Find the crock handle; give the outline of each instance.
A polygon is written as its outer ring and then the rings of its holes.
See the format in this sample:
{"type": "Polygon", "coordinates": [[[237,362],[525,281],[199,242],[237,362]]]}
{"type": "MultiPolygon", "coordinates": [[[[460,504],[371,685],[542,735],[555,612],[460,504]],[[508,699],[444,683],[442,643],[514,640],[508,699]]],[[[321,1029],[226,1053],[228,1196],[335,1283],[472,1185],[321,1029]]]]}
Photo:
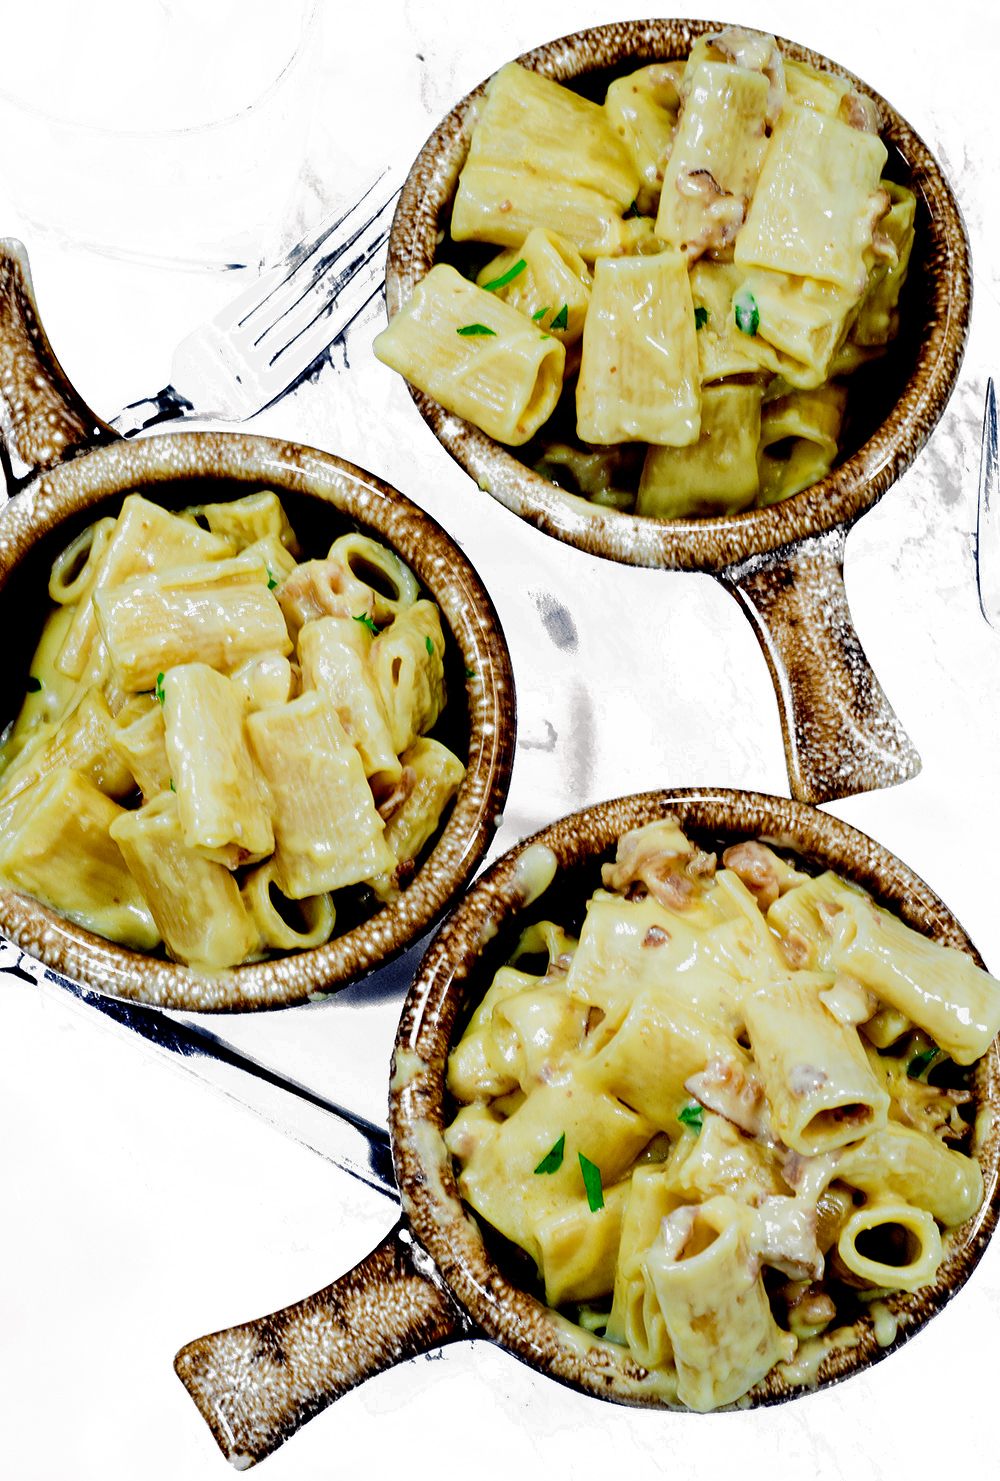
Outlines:
{"type": "Polygon", "coordinates": [[[264,1458],[325,1407],[365,1379],[411,1357],[474,1334],[476,1330],[447,1290],[434,1264],[401,1220],[378,1248],[341,1279],[298,1304],[246,1324],[195,1340],[176,1354],[175,1369],[211,1429],[224,1455],[238,1469],[245,1469],[264,1458]]]}
{"type": "Polygon", "coordinates": [[[718,573],[718,579],[740,604],[750,620],[769,666],[778,701],[791,794],[795,799],[816,804],[898,784],[918,774],[921,760],[900,724],[866,658],[851,619],[843,578],[843,559],[847,528],[842,524],[821,535],[797,542],[767,557],[752,559],[718,573]]]}
{"type": "Polygon", "coordinates": [[[71,384],[54,353],[38,315],[27,254],[22,243],[13,238],[0,238],[0,395],[4,403],[0,439],[0,455],[9,493],[15,493],[40,474],[80,449],[116,440],[118,435],[92,412],[71,384]]]}

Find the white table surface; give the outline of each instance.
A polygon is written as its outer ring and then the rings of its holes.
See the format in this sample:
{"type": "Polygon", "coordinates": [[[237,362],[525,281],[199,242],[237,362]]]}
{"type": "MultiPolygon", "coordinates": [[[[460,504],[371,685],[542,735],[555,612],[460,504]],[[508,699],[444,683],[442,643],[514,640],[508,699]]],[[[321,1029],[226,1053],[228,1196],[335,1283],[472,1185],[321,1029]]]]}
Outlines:
{"type": "MultiPolygon", "coordinates": [[[[394,1203],[334,1167],[301,1119],[263,1118],[64,992],[0,975],[0,1386],[4,1473],[21,1481],[218,1479],[226,1464],[171,1368],[174,1351],[190,1338],[284,1305],[324,1285],[361,1259],[395,1222],[394,1203]]],[[[988,0],[931,7],[905,0],[806,8],[786,0],[749,0],[729,19],[796,38],[848,66],[893,101],[935,152],[953,182],[972,239],[976,294],[970,345],[949,411],[917,463],[849,536],[845,578],[858,633],[886,692],[923,758],[923,772],[904,786],[830,805],[914,866],[953,908],[995,971],[1000,961],[992,844],[1000,824],[995,762],[1000,718],[1000,637],[982,621],[975,593],[972,542],[983,396],[1000,328],[995,112],[1000,25],[988,0]]],[[[433,440],[399,381],[359,343],[347,371],[330,367],[248,426],[331,450],[390,480],[444,524],[474,562],[498,606],[518,677],[519,734],[513,785],[495,852],[553,817],[606,797],[666,785],[724,784],[788,795],[777,711],[763,657],[736,605],[710,578],[620,568],[562,546],[524,525],[478,490],[433,440]]],[[[991,1443],[972,1415],[992,1416],[1000,1322],[1000,1244],[995,1245],[956,1300],[891,1360],[833,1390],[767,1411],[711,1417],[633,1412],[588,1400],[532,1372],[485,1341],[460,1344],[377,1377],[335,1404],[265,1462],[271,1480],[310,1481],[356,1472],[433,1477],[447,1464],[568,1481],[580,1473],[709,1474],[737,1461],[748,1478],[806,1473],[829,1481],[980,1467],[991,1443]]],[[[509,56],[562,33],[640,12],[615,0],[512,0],[490,8],[449,0],[390,0],[350,7],[328,0],[321,100],[297,197],[274,238],[286,245],[385,163],[404,170],[440,115],[509,56]]],[[[26,241],[48,335],[77,389],[103,417],[167,383],[175,343],[229,301],[247,276],[145,269],[50,242],[0,197],[0,232],[26,241]]],[[[231,1045],[372,1121],[384,1123],[388,1062],[405,981],[397,970],[317,1006],[207,1025],[231,1045]]],[[[0,73],[30,63],[46,76],[39,56],[0,55],[0,73]]]]}

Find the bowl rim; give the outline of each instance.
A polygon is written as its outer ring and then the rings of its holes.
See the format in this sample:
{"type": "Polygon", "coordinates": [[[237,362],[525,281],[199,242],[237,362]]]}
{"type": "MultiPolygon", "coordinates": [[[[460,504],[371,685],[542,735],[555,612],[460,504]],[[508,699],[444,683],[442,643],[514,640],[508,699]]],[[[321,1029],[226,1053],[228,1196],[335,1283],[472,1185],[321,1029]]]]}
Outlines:
{"type": "MultiPolygon", "coordinates": [[[[434,938],[415,977],[403,1009],[394,1053],[390,1097],[390,1126],[397,1183],[408,1222],[455,1296],[482,1329],[530,1366],[576,1388],[613,1402],[650,1407],[681,1407],[664,1397],[653,1376],[617,1345],[591,1337],[509,1281],[486,1250],[475,1217],[462,1202],[445,1142],[444,1081],[452,1031],[464,1001],[481,997],[489,982],[474,982],[477,956],[501,925],[526,905],[524,856],[529,849],[551,849],[562,867],[594,857],[631,827],[669,813],[684,826],[760,837],[804,849],[867,888],[883,903],[924,934],[963,951],[982,967],[982,959],[954,914],[917,874],[869,836],[809,804],[735,788],[675,788],[609,800],[558,820],[512,848],[481,875],[434,938]]],[[[898,1324],[893,1341],[880,1347],[870,1315],[853,1324],[854,1346],[832,1346],[808,1382],[785,1378],[774,1369],[739,1402],[739,1407],[772,1405],[838,1382],[888,1355],[928,1322],[961,1288],[982,1256],[1000,1215],[1000,1117],[978,1116],[975,1154],[984,1175],[984,1199],[975,1216],[944,1236],[945,1257],[932,1284],[913,1294],[898,1292],[883,1299],[898,1324]]],[[[995,1039],[975,1072],[979,1105],[1000,1106],[1000,1050],[995,1039]]]]}
{"type": "MultiPolygon", "coordinates": [[[[955,385],[968,335],[972,293],[971,250],[958,205],[940,166],[922,139],[886,99],[840,64],[796,42],[776,36],[782,54],[845,78],[874,101],[883,119],[882,137],[896,146],[911,170],[913,186],[923,198],[930,224],[926,258],[933,289],[915,366],[890,416],[854,454],[813,487],[768,508],[710,518],[665,520],[598,508],[584,498],[564,492],[522,464],[500,444],[407,382],[411,397],[438,440],[484,491],[548,534],[597,555],[633,565],[716,572],[856,519],[882,497],[918,454],[940,418],[955,385]]],[[[485,95],[488,77],[450,110],[421,149],[404,185],[391,232],[386,277],[388,318],[392,319],[433,264],[439,213],[449,202],[467,151],[476,107],[485,95]]],[[[514,59],[561,82],[634,56],[637,64],[687,53],[694,39],[724,29],[725,22],[665,18],[610,23],[559,37],[514,59]]]]}
{"type": "Polygon", "coordinates": [[[438,843],[398,900],[326,945],[210,974],[137,952],[95,935],[28,896],[0,888],[0,926],[11,940],[46,966],[103,993],[158,1006],[195,1011],[281,1007],[353,982],[388,963],[439,922],[485,855],[502,815],[512,770],[515,735],[515,690],[510,656],[497,611],[471,562],[438,522],[388,483],[335,455],[295,443],[237,432],[177,432],[97,447],[43,474],[0,513],[0,591],[34,545],[68,518],[133,491],[157,502],[157,490],[180,480],[203,478],[282,489],[317,499],[399,553],[440,608],[451,640],[464,659],[469,733],[468,771],[438,843]]]}

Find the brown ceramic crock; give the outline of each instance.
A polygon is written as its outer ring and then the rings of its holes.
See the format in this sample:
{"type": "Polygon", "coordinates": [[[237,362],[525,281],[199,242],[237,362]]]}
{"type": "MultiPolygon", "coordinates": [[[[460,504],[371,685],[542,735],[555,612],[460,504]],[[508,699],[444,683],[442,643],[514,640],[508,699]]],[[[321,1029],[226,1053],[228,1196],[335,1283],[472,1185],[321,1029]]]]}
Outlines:
{"type": "MultiPolygon", "coordinates": [[[[396,1041],[389,1094],[395,1172],[404,1210],[402,1221],[364,1263],[293,1308],[192,1342],[177,1355],[175,1367],[228,1458],[241,1469],[264,1457],[323,1407],[368,1377],[421,1352],[461,1338],[487,1336],[536,1369],[596,1397],[639,1407],[670,1407],[656,1375],[637,1364],[622,1347],[590,1337],[516,1285],[462,1204],[442,1134],[451,1116],[444,1082],[448,1051],[527,922],[546,917],[571,926],[624,831],[671,813],[700,844],[713,849],[746,837],[766,837],[858,882],[915,929],[982,962],[958,921],[922,880],[880,845],[836,818],[796,801],[731,790],[692,789],[647,794],[601,804],[555,823],[503,856],[473,887],[433,940],[407,998],[396,1041]],[[537,895],[554,864],[559,865],[552,886],[537,895]]],[[[986,1195],[977,1215],[944,1236],[945,1256],[933,1284],[913,1294],[897,1293],[885,1298],[898,1332],[889,1345],[880,1348],[871,1316],[860,1317],[844,1341],[831,1345],[809,1386],[826,1387],[886,1356],[927,1322],[962,1287],[984,1250],[996,1223],[1000,1193],[1000,1124],[994,1116],[979,1116],[975,1150],[982,1168],[986,1195]]],[[[740,1404],[770,1405],[803,1394],[802,1377],[775,1369],[740,1404]]],[[[975,1070],[976,1108],[996,1107],[1000,1081],[997,1041],[975,1070]]]]}
{"type": "MultiPolygon", "coordinates": [[[[658,520],[601,508],[554,486],[476,428],[411,386],[414,402],[440,441],[481,488],[547,533],[598,556],[640,566],[711,573],[739,603],[753,625],[776,689],[792,796],[817,803],[899,783],[920,771],[920,759],[877,683],[854,629],[843,583],[844,546],[851,525],[882,496],[913,460],[940,418],[957,378],[968,331],[971,297],[970,250],[958,207],[938,164],[919,136],[888,102],[844,68],[793,42],[778,38],[783,55],[846,78],[877,103],[889,159],[885,173],[917,194],[917,236],[901,307],[901,335],[886,358],[854,374],[844,459],[825,479],[773,507],[713,518],[658,520]]],[[[433,133],[415,162],[401,196],[390,239],[386,294],[390,317],[400,310],[441,252],[439,234],[447,233],[451,202],[486,86],[485,81],[458,104],[433,133]]],[[[724,29],[718,21],[660,19],[604,25],[553,41],[516,59],[523,65],[601,100],[610,78],[654,61],[685,57],[698,37],[724,29]]]]}
{"type": "Polygon", "coordinates": [[[269,487],[277,490],[307,551],[321,556],[337,535],[357,528],[396,550],[440,609],[445,630],[448,703],[436,733],[467,761],[467,775],[433,849],[396,902],[351,922],[322,947],[208,974],[107,942],[14,890],[0,888],[0,929],[21,948],[75,981],[141,1002],[191,1010],[262,1008],[290,1003],[364,975],[396,955],[437,922],[480,865],[498,824],[509,785],[515,738],[514,684],[509,655],[494,606],[467,559],[436,522],[402,495],[372,475],[325,452],[277,440],[227,433],[176,433],[127,443],[97,419],[68,382],[40,324],[22,245],[0,241],[0,394],[8,412],[0,453],[13,495],[0,516],[0,604],[5,630],[2,725],[16,716],[48,604],[48,570],[55,555],[94,519],[117,511],[125,494],[135,491],[168,508],[238,497],[269,487]]]}

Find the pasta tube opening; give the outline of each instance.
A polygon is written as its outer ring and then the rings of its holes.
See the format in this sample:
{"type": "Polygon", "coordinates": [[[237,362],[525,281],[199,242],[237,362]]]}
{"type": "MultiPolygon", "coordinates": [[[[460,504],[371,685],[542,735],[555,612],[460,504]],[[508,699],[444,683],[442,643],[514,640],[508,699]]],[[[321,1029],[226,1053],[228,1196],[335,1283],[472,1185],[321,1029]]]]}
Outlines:
{"type": "Polygon", "coordinates": [[[932,1281],[943,1256],[941,1236],[932,1215],[901,1200],[891,1200],[862,1208],[849,1219],[837,1241],[837,1255],[844,1268],[865,1286],[912,1291],[932,1281]]]}

